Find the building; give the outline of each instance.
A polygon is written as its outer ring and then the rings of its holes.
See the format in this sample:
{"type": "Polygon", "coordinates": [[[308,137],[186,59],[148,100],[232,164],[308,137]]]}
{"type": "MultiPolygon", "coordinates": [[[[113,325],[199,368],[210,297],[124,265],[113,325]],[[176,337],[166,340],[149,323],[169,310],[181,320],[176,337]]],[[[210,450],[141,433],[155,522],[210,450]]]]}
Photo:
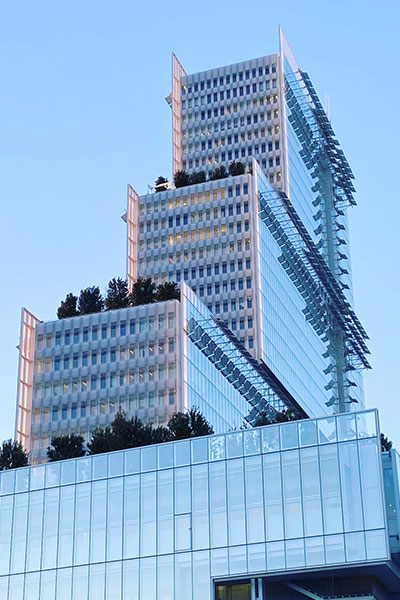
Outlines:
{"type": "Polygon", "coordinates": [[[173,55],[173,90],[167,99],[172,107],[174,173],[182,169],[191,175],[203,169],[208,177],[221,165],[227,169],[232,161],[242,161],[251,172],[195,184],[141,196],[129,185],[126,219],[128,234],[128,278],[130,285],[139,276],[151,276],[157,281],[184,280],[192,287],[213,313],[226,323],[255,359],[270,369],[310,416],[350,410],[364,407],[361,369],[368,368],[366,334],[353,310],[350,256],[346,210],[355,203],[351,171],[309,78],[300,68],[281,30],[279,54],[188,75],[173,55]]]}
{"type": "Polygon", "coordinates": [[[0,476],[1,535],[0,540],[0,596],[6,600],[189,600],[236,600],[352,598],[387,599],[399,597],[398,537],[399,533],[399,457],[396,452],[381,454],[376,410],[325,417],[146,447],[2,472],[0,476]]]}
{"type": "Polygon", "coordinates": [[[30,451],[32,463],[46,460],[46,450],[53,436],[69,433],[80,433],[88,441],[95,427],[109,425],[120,406],[130,416],[135,415],[147,422],[164,425],[174,412],[198,406],[217,433],[242,426],[247,422],[251,423],[259,412],[291,407],[299,414],[305,414],[286,390],[275,382],[267,370],[261,369],[223,325],[219,324],[190,288],[182,283],[180,301],[174,300],[46,322],[41,322],[24,309],[22,319],[16,437],[30,451]]]}

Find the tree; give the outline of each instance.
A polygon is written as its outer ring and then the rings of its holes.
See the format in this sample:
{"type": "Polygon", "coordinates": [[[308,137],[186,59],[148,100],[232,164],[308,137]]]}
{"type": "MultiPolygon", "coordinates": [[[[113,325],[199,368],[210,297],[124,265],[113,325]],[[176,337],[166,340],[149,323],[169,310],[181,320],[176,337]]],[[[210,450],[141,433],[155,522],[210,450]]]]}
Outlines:
{"type": "Polygon", "coordinates": [[[177,170],[174,176],[174,181],[176,189],[177,188],[184,187],[190,184],[190,177],[188,173],[184,170],[177,170]]]}
{"type": "Polygon", "coordinates": [[[234,161],[230,163],[229,168],[229,174],[232,176],[241,175],[245,173],[245,166],[242,162],[238,161],[234,161]]]}
{"type": "Polygon", "coordinates": [[[52,437],[50,446],[47,449],[47,456],[49,461],[51,462],[84,456],[86,452],[84,446],[84,439],[81,435],[73,434],[66,435],[63,435],[52,437]]]}
{"type": "Polygon", "coordinates": [[[167,282],[158,285],[156,293],[155,298],[157,302],[170,300],[173,299],[180,299],[180,291],[177,283],[173,282],[167,282]]]}
{"type": "Polygon", "coordinates": [[[168,422],[168,428],[171,433],[171,439],[178,440],[207,435],[214,433],[213,429],[199,410],[200,409],[193,407],[187,413],[179,412],[174,413],[170,418],[168,422]]]}
{"type": "MultiPolygon", "coordinates": [[[[111,425],[104,428],[98,427],[94,430],[91,440],[88,445],[88,450],[90,455],[106,452],[148,445],[153,443],[153,428],[151,424],[144,424],[137,416],[127,420],[126,413],[121,409],[119,409],[111,425]]],[[[161,431],[157,434],[161,439],[161,431]]]]}
{"type": "Polygon", "coordinates": [[[381,439],[381,448],[382,452],[386,451],[390,451],[392,448],[392,443],[387,437],[386,438],[382,432],[380,437],[381,439]]]}
{"type": "Polygon", "coordinates": [[[115,441],[110,426],[104,428],[100,427],[96,427],[93,432],[90,442],[87,445],[89,455],[93,455],[116,450],[114,446],[115,441]]]}
{"type": "Polygon", "coordinates": [[[220,166],[215,168],[210,177],[210,180],[216,180],[224,178],[228,176],[228,174],[224,166],[222,165],[220,166]]]}
{"type": "Polygon", "coordinates": [[[166,427],[162,426],[157,426],[159,427],[152,427],[152,432],[151,443],[154,444],[162,443],[166,442],[171,441],[172,437],[170,430],[166,427]]]}
{"type": "Polygon", "coordinates": [[[168,183],[168,179],[160,175],[155,182],[155,186],[156,186],[155,190],[156,194],[158,192],[164,191],[168,189],[167,185],[163,185],[161,184],[168,183]]]}
{"type": "Polygon", "coordinates": [[[153,303],[155,300],[156,287],[153,281],[149,278],[142,278],[137,279],[135,283],[133,284],[132,289],[130,296],[131,304],[134,306],[145,304],[153,303]]]}
{"type": "Polygon", "coordinates": [[[61,301],[61,304],[57,311],[57,315],[58,319],[73,317],[78,315],[77,306],[78,297],[71,293],[70,293],[66,295],[65,300],[61,301]]]}
{"type": "Polygon", "coordinates": [[[12,469],[22,467],[27,465],[29,456],[25,450],[20,442],[15,441],[9,440],[3,441],[2,446],[0,450],[0,471],[3,470],[12,469]]]}
{"type": "Polygon", "coordinates": [[[94,286],[81,290],[80,295],[78,301],[78,310],[80,315],[101,312],[104,306],[104,302],[98,286],[94,286]]]}
{"type": "Polygon", "coordinates": [[[289,408],[282,411],[277,411],[274,413],[269,413],[262,411],[259,415],[254,425],[256,427],[266,425],[291,421],[297,420],[302,418],[295,414],[293,410],[289,408]]]}
{"type": "Polygon", "coordinates": [[[113,278],[109,282],[106,296],[104,300],[104,303],[106,310],[112,310],[116,309],[125,308],[129,306],[129,294],[127,282],[125,279],[119,278],[113,278]]]}
{"type": "Polygon", "coordinates": [[[195,172],[190,175],[190,184],[196,184],[205,182],[207,178],[206,173],[204,170],[200,170],[202,171],[195,172]]]}

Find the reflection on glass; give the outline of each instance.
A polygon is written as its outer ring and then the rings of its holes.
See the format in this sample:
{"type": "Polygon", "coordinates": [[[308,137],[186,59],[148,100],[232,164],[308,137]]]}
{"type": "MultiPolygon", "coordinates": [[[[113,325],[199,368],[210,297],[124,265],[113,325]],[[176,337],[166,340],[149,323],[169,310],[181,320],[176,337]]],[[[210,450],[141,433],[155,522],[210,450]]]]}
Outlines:
{"type": "Polygon", "coordinates": [[[106,600],[121,600],[122,563],[121,562],[117,562],[113,563],[106,563],[106,600]]]}
{"type": "Polygon", "coordinates": [[[244,440],[244,447],[245,455],[260,454],[260,429],[255,429],[253,430],[248,430],[243,432],[244,440]]]}
{"type": "Polygon", "coordinates": [[[99,454],[92,457],[93,465],[93,478],[94,480],[106,478],[107,476],[107,455],[103,455],[99,454]]]}
{"type": "Polygon", "coordinates": [[[386,531],[382,529],[382,530],[369,531],[365,532],[367,559],[378,559],[387,558],[388,554],[387,547],[386,535],[386,531]]]}
{"type": "Polygon", "coordinates": [[[357,413],[356,417],[357,423],[357,438],[373,437],[377,435],[376,430],[376,415],[375,411],[369,411],[367,412],[357,413]]]}
{"type": "Polygon", "coordinates": [[[299,451],[294,450],[282,453],[282,469],[285,528],[285,537],[301,537],[303,534],[303,523],[301,499],[300,473],[299,462],[299,451]]]}
{"type": "Polygon", "coordinates": [[[123,561],[123,600],[139,600],[139,560],[135,560],[131,560],[123,561]]]}
{"type": "Polygon", "coordinates": [[[174,580],[173,557],[172,555],[167,555],[165,556],[159,556],[157,563],[157,567],[158,571],[157,575],[158,587],[157,598],[164,600],[174,600],[174,580]]]}
{"type": "Polygon", "coordinates": [[[185,440],[187,441],[182,441],[178,443],[174,444],[175,458],[175,466],[181,466],[190,464],[190,440],[185,440]]]}
{"type": "Polygon", "coordinates": [[[354,531],[363,529],[363,520],[361,496],[358,455],[357,446],[357,442],[347,442],[338,446],[339,450],[339,462],[341,486],[342,490],[343,514],[345,531],[354,531]]]}
{"type": "Polygon", "coordinates": [[[365,527],[367,529],[376,529],[384,526],[384,518],[382,502],[383,494],[381,479],[380,463],[381,459],[381,451],[378,440],[372,438],[360,440],[358,444],[360,460],[361,477],[363,492],[363,504],[365,527]]]}
{"type": "Polygon", "coordinates": [[[295,422],[293,423],[286,423],[285,426],[281,427],[281,448],[286,449],[297,448],[299,444],[298,441],[298,432],[297,423],[295,422]]]}
{"type": "Polygon", "coordinates": [[[42,569],[51,569],[56,567],[57,549],[58,519],[59,509],[59,488],[45,490],[44,518],[43,521],[43,548],[42,569]]]}
{"type": "Polygon", "coordinates": [[[95,600],[104,598],[105,571],[105,563],[101,564],[90,565],[89,585],[89,600],[95,600]]]}
{"type": "Polygon", "coordinates": [[[141,463],[142,471],[151,471],[156,469],[156,450],[157,450],[155,446],[149,446],[141,449],[141,463]]]}
{"type": "Polygon", "coordinates": [[[89,535],[90,513],[90,491],[91,485],[87,483],[76,486],[76,511],[75,528],[74,551],[74,565],[89,563],[89,535]]]}
{"type": "Polygon", "coordinates": [[[77,471],[77,481],[80,482],[89,481],[91,478],[91,457],[86,457],[88,458],[82,458],[76,461],[77,471]]]}
{"type": "MultiPolygon", "coordinates": [[[[191,557],[191,553],[178,553],[175,557],[175,600],[186,600],[192,596],[192,578],[191,557]]],[[[145,596],[146,600],[147,600],[147,596],[145,596]]]]}
{"type": "Polygon", "coordinates": [[[339,441],[343,441],[352,440],[356,438],[356,420],[354,414],[344,414],[346,415],[341,415],[337,417],[337,421],[338,439],[339,441]]]}
{"type": "Polygon", "coordinates": [[[324,553],[324,543],[322,535],[321,537],[314,537],[305,539],[306,563],[307,566],[312,566],[322,564],[325,562],[324,553]]]}
{"type": "Polygon", "coordinates": [[[173,474],[172,470],[158,472],[158,553],[163,553],[173,552],[173,474]]]}
{"type": "Polygon", "coordinates": [[[229,544],[232,545],[242,544],[246,542],[245,517],[244,478],[243,458],[227,461],[228,507],[228,511],[229,517],[228,521],[229,535],[229,544]]]}
{"type": "Polygon", "coordinates": [[[225,457],[225,436],[218,436],[214,437],[209,437],[209,453],[210,461],[214,461],[226,458],[225,457]]]}
{"type": "Polygon", "coordinates": [[[267,566],[267,570],[277,570],[285,568],[285,559],[284,544],[283,540],[278,542],[270,542],[266,544],[267,566]]]}
{"type": "Polygon", "coordinates": [[[60,488],[60,511],[59,534],[58,563],[58,567],[64,567],[72,564],[73,548],[74,515],[75,497],[75,488],[70,486],[60,488]]]}
{"type": "MultiPolygon", "coordinates": [[[[45,469],[45,465],[39,465],[41,466],[36,466],[31,469],[31,473],[30,488],[32,490],[40,489],[44,488],[45,469]]],[[[4,485],[4,476],[7,473],[3,473],[2,480],[2,488],[4,485]]],[[[11,472],[14,478],[14,471],[10,471],[11,472]]]]}
{"type": "MultiPolygon", "coordinates": [[[[27,573],[25,577],[25,593],[24,600],[36,600],[40,597],[39,595],[40,577],[40,573],[36,572],[32,573],[27,573]]],[[[5,592],[4,596],[0,596],[3,598],[7,598],[7,592],[5,592]]],[[[61,595],[59,600],[65,600],[61,595]]],[[[68,600],[71,598],[71,592],[68,597],[68,600]]],[[[0,592],[2,590],[0,584],[0,592]]]]}
{"type": "Polygon", "coordinates": [[[266,567],[265,544],[252,544],[247,547],[248,553],[248,572],[256,572],[265,571],[266,567]]]}
{"type": "Polygon", "coordinates": [[[280,442],[279,437],[280,430],[279,426],[275,425],[270,425],[262,429],[262,444],[263,452],[269,452],[278,451],[280,448],[280,442]]]}
{"type": "Polygon", "coordinates": [[[345,534],[346,561],[348,562],[365,560],[366,556],[365,544],[364,539],[364,532],[356,532],[354,533],[349,533],[345,534]]]}
{"type": "MultiPolygon", "coordinates": [[[[19,573],[25,571],[25,559],[26,541],[28,518],[28,494],[18,494],[15,498],[14,514],[13,519],[13,535],[11,547],[12,556],[11,557],[11,573],[19,573]]],[[[1,512],[0,525],[0,540],[3,541],[4,523],[3,519],[8,517],[1,512]]]]}
{"type": "Polygon", "coordinates": [[[124,457],[122,452],[113,452],[108,455],[108,468],[109,476],[112,477],[119,476],[123,474],[123,461],[124,457]]]}
{"type": "Polygon", "coordinates": [[[217,547],[226,546],[227,542],[227,523],[226,490],[226,485],[225,462],[218,462],[209,464],[210,472],[210,504],[211,538],[211,547],[217,547]]]}
{"type": "Polygon", "coordinates": [[[317,445],[317,432],[316,421],[308,419],[303,419],[305,420],[300,421],[298,425],[299,428],[300,444],[301,447],[312,445],[317,445]]]}
{"type": "MultiPolygon", "coordinates": [[[[10,577],[9,592],[9,597],[8,595],[9,600],[20,600],[23,596],[24,579],[24,575],[15,575],[10,577]]],[[[7,598],[7,594],[6,592],[5,598],[7,598]]]]}
{"type": "MultiPolygon", "coordinates": [[[[209,552],[207,551],[193,552],[193,600],[210,600],[210,567],[209,552]]],[[[166,600],[173,600],[171,594],[171,598],[167,597],[166,600]]],[[[164,599],[166,596],[159,596],[164,599]]]]}
{"type": "Polygon", "coordinates": [[[57,576],[57,600],[70,600],[72,591],[72,571],[71,567],[66,569],[62,569],[58,571],[57,576]]]}
{"type": "Polygon", "coordinates": [[[323,444],[337,441],[336,428],[336,422],[335,417],[328,417],[330,418],[320,419],[317,421],[318,427],[318,433],[319,443],[323,444]]]}
{"type": "Polygon", "coordinates": [[[286,550],[286,560],[287,568],[291,568],[300,567],[305,565],[304,546],[304,539],[296,539],[294,540],[288,540],[285,542],[286,550]]]}
{"type": "Polygon", "coordinates": [[[318,451],[318,447],[300,449],[303,501],[304,521],[305,533],[306,536],[319,535],[323,533],[322,526],[321,493],[319,472],[318,451]]]}
{"type": "Polygon", "coordinates": [[[229,548],[229,574],[233,575],[234,574],[247,573],[246,546],[242,546],[235,546],[229,548]]]}
{"type": "Polygon", "coordinates": [[[212,577],[220,576],[224,576],[228,575],[228,548],[222,548],[220,549],[216,549],[211,551],[211,573],[212,577]]]}
{"type": "Polygon", "coordinates": [[[82,566],[80,567],[75,567],[73,570],[73,574],[72,578],[73,584],[73,593],[72,600],[87,600],[88,596],[88,566],[82,566]]]}
{"type": "Polygon", "coordinates": [[[156,547],[155,531],[156,511],[156,492],[155,488],[156,478],[156,473],[147,473],[142,475],[141,482],[141,518],[140,527],[141,531],[140,538],[140,546],[142,555],[147,556],[154,555],[156,547]]]}
{"type": "Polygon", "coordinates": [[[125,474],[134,474],[140,472],[140,448],[136,449],[128,450],[124,453],[125,469],[125,474]]]}
{"type": "Polygon", "coordinates": [[[339,473],[337,447],[333,445],[328,445],[319,447],[320,459],[321,487],[322,494],[324,529],[325,534],[335,533],[343,530],[339,473]]]}
{"type": "Polygon", "coordinates": [[[243,436],[242,432],[235,432],[226,435],[227,455],[228,458],[233,458],[243,456],[243,436]]]}
{"type": "Polygon", "coordinates": [[[325,536],[325,543],[326,563],[328,564],[341,563],[345,561],[344,546],[344,538],[342,534],[338,535],[333,535],[325,536]]]}
{"type": "Polygon", "coordinates": [[[46,468],[46,487],[58,486],[60,483],[60,463],[58,462],[53,462],[55,463],[50,463],[45,466],[46,468]]]}
{"type": "Polygon", "coordinates": [[[123,506],[123,479],[120,478],[108,480],[107,518],[107,561],[122,559],[122,528],[123,506]]]}
{"type": "Polygon", "coordinates": [[[264,527],[263,485],[262,480],[262,475],[261,456],[254,456],[245,459],[245,478],[246,500],[247,532],[247,543],[259,542],[265,540],[264,527]]]}
{"type": "Polygon", "coordinates": [[[192,462],[195,463],[206,462],[208,459],[208,442],[207,438],[200,438],[191,440],[192,452],[192,462]]]}
{"type": "Polygon", "coordinates": [[[62,485],[70,484],[75,482],[75,475],[76,463],[75,459],[70,461],[62,461],[61,466],[61,481],[62,485]]]}
{"type": "MultiPolygon", "coordinates": [[[[28,532],[27,555],[27,570],[40,570],[41,548],[42,526],[44,493],[42,489],[41,491],[32,492],[30,495],[29,518],[28,532]]],[[[2,520],[3,522],[5,513],[4,514],[2,506],[2,520]]],[[[11,526],[11,514],[10,516],[10,528],[11,526]]],[[[4,497],[3,502],[7,499],[4,497]]]]}
{"type": "Polygon", "coordinates": [[[209,547],[209,497],[208,474],[208,465],[197,465],[192,467],[192,525],[193,549],[203,549],[209,547]]]}

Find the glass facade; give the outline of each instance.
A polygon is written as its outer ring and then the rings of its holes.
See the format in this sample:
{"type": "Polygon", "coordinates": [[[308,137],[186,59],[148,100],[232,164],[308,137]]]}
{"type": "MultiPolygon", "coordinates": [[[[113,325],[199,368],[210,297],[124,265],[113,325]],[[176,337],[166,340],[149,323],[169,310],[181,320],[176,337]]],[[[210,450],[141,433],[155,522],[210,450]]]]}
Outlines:
{"type": "Polygon", "coordinates": [[[0,588],[4,600],[162,600],[206,600],[212,597],[212,580],[235,576],[360,563],[389,559],[379,439],[375,410],[258,428],[2,472],[0,479],[0,588]]]}

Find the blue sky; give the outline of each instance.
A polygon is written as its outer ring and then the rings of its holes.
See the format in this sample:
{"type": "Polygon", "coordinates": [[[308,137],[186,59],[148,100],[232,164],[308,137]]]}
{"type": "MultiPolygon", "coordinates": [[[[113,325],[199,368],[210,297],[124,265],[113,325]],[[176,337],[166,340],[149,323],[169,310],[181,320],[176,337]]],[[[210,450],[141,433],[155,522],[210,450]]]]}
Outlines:
{"type": "Polygon", "coordinates": [[[159,174],[171,175],[171,114],[164,98],[170,91],[171,50],[177,54],[188,73],[268,54],[278,50],[278,24],[282,25],[302,68],[310,75],[322,100],[329,95],[332,123],[356,176],[358,207],[351,210],[350,219],[356,309],[370,336],[373,370],[365,376],[366,404],[381,409],[381,429],[400,446],[398,341],[400,337],[399,231],[400,213],[395,175],[399,170],[399,83],[398,73],[400,7],[396,1],[288,1],[218,2],[139,2],[124,0],[15,1],[2,3],[0,23],[0,186],[1,260],[0,329],[1,401],[0,440],[12,436],[14,425],[20,310],[24,305],[42,320],[54,319],[58,305],[67,292],[98,283],[104,289],[109,279],[125,273],[125,229],[120,217],[124,210],[128,181],[142,194],[159,174]]]}

